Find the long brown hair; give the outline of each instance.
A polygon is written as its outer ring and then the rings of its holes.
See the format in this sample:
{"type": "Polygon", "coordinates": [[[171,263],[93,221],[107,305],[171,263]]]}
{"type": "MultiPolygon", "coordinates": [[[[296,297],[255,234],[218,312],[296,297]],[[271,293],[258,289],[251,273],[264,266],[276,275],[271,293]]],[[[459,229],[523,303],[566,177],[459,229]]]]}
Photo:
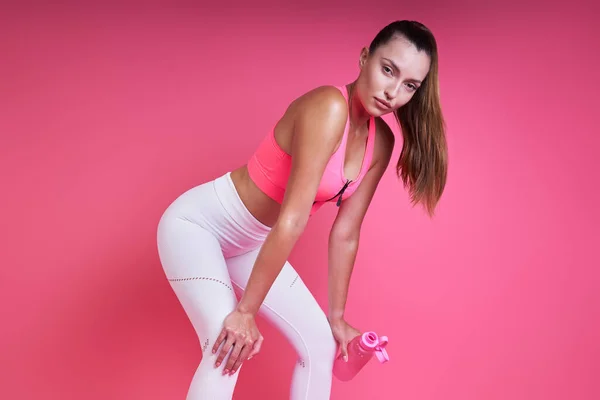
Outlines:
{"type": "Polygon", "coordinates": [[[419,51],[423,51],[430,57],[430,69],[426,77],[409,102],[397,110],[395,114],[403,135],[403,145],[396,169],[398,177],[402,179],[404,187],[408,189],[412,205],[421,203],[431,218],[446,185],[448,163],[447,144],[445,133],[445,124],[441,108],[439,96],[438,67],[438,54],[436,41],[431,31],[420,22],[403,20],[393,22],[382,29],[373,40],[369,48],[371,55],[380,46],[397,36],[403,37],[415,45],[419,51]]]}

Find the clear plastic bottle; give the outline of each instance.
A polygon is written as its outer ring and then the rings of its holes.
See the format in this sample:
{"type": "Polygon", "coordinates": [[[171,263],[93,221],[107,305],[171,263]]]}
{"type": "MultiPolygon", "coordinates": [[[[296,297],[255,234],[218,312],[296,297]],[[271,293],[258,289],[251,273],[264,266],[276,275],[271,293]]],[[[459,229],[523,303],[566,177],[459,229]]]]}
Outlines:
{"type": "Polygon", "coordinates": [[[354,378],[359,371],[368,363],[374,354],[382,364],[390,360],[385,348],[388,342],[388,338],[384,336],[379,337],[375,332],[366,332],[361,335],[353,339],[348,345],[348,362],[344,361],[341,354],[334,362],[333,373],[336,378],[342,381],[348,381],[354,378]]]}

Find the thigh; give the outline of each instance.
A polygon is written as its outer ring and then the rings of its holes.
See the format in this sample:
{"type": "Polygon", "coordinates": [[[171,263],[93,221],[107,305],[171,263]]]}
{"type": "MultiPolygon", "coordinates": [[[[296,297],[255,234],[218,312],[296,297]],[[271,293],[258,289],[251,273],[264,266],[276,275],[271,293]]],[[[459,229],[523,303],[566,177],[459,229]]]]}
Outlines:
{"type": "Polygon", "coordinates": [[[168,280],[202,342],[203,349],[209,348],[216,339],[220,331],[224,318],[235,308],[236,298],[219,242],[212,233],[195,223],[175,217],[166,217],[161,220],[158,231],[158,248],[160,260],[168,280]]]}
{"type": "MultiPolygon", "coordinates": [[[[302,279],[290,263],[286,262],[267,295],[260,309],[260,314],[277,327],[287,338],[295,348],[301,358],[307,358],[318,352],[320,358],[329,356],[333,359],[335,352],[335,342],[326,315],[302,279]]],[[[257,249],[243,255],[227,259],[226,261],[232,282],[237,290],[244,291],[259,251],[257,249]]]]}

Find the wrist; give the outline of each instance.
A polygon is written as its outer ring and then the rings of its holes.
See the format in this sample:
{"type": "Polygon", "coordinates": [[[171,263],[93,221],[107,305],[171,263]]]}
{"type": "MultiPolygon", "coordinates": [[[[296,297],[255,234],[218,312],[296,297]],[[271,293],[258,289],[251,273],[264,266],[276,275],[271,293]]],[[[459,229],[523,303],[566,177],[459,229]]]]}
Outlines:
{"type": "Polygon", "coordinates": [[[236,311],[243,314],[250,315],[254,317],[257,313],[257,307],[253,307],[249,305],[242,302],[239,302],[237,306],[236,307],[236,311]]]}
{"type": "Polygon", "coordinates": [[[328,320],[330,324],[336,323],[344,321],[344,313],[342,312],[330,312],[328,316],[328,320]]]}

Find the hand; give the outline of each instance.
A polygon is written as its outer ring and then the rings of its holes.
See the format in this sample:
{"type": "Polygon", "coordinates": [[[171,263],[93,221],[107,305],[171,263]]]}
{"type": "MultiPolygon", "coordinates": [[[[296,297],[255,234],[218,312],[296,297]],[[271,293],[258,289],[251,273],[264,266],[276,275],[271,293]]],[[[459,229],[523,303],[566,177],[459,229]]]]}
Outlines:
{"type": "Polygon", "coordinates": [[[349,342],[356,337],[361,335],[361,332],[350,325],[342,318],[335,319],[330,319],[330,326],[334,337],[338,343],[340,347],[340,351],[343,357],[346,362],[348,361],[348,351],[347,347],[349,342]]]}
{"type": "Polygon", "coordinates": [[[235,310],[226,317],[224,321],[222,330],[213,347],[212,352],[216,353],[223,342],[224,344],[216,361],[215,367],[219,367],[228,352],[233,348],[231,353],[224,368],[223,373],[232,375],[238,370],[242,363],[258,353],[263,342],[263,338],[256,325],[255,319],[253,314],[245,313],[235,310]]]}

